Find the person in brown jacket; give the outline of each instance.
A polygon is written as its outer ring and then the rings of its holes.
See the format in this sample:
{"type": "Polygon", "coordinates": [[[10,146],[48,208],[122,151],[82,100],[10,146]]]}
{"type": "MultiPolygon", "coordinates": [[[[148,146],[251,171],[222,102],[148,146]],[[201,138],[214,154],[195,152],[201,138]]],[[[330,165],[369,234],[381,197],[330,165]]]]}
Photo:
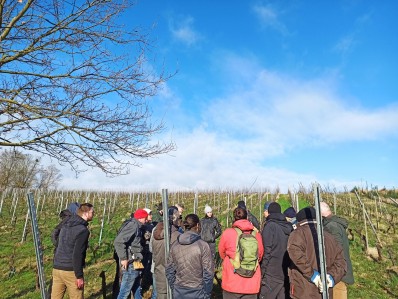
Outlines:
{"type": "MultiPolygon", "coordinates": [[[[322,298],[322,294],[323,286],[321,281],[318,248],[318,237],[316,227],[316,213],[314,208],[310,207],[306,207],[298,212],[296,216],[297,220],[297,229],[290,234],[287,248],[291,262],[289,267],[290,293],[290,298],[311,299],[317,299],[322,298]]],[[[337,242],[332,235],[324,230],[324,242],[327,271],[327,282],[329,293],[329,298],[333,299],[333,286],[340,281],[347,271],[347,266],[344,257],[343,249],[337,242]]]]}
{"type": "MultiPolygon", "coordinates": [[[[156,299],[167,299],[167,288],[165,268],[166,264],[165,250],[164,229],[164,224],[161,220],[155,227],[152,232],[152,235],[150,243],[150,250],[152,251],[153,265],[154,265],[153,278],[155,282],[154,285],[156,292],[156,299]]],[[[175,242],[180,234],[178,225],[179,221],[179,213],[176,207],[171,207],[168,209],[168,213],[170,232],[170,246],[175,242]]]]}

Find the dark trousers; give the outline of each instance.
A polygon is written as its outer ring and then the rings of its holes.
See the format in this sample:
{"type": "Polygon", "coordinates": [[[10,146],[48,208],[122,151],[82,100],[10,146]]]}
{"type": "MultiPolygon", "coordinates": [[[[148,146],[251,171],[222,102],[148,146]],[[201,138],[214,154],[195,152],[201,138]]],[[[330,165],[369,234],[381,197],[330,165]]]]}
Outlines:
{"type": "Polygon", "coordinates": [[[208,244],[210,248],[211,254],[213,258],[214,259],[215,259],[216,249],[216,243],[208,243],[208,244]]]}
{"type": "Polygon", "coordinates": [[[260,295],[259,298],[262,299],[286,299],[290,298],[288,293],[289,287],[288,283],[274,278],[270,276],[266,275],[263,276],[261,283],[260,295]]]}
{"type": "Polygon", "coordinates": [[[257,299],[257,294],[246,294],[234,293],[228,292],[224,290],[223,291],[223,299],[257,299]]]}

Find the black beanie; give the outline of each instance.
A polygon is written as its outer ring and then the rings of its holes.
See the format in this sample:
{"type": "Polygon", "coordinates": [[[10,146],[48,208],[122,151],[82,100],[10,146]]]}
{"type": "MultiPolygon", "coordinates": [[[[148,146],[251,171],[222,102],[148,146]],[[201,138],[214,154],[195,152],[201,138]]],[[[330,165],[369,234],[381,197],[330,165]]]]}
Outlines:
{"type": "Polygon", "coordinates": [[[281,207],[278,202],[273,202],[269,205],[268,209],[268,213],[270,214],[275,213],[281,213],[281,207]]]}
{"type": "Polygon", "coordinates": [[[296,219],[299,223],[300,222],[306,219],[309,220],[316,220],[316,212],[314,208],[312,207],[308,207],[301,209],[296,215],[296,219]]]}
{"type": "Polygon", "coordinates": [[[246,206],[245,202],[241,200],[241,201],[238,202],[238,207],[246,210],[246,206]]]}
{"type": "Polygon", "coordinates": [[[286,209],[283,213],[286,217],[291,218],[297,217],[296,216],[296,212],[293,207],[290,207],[286,209]]]}

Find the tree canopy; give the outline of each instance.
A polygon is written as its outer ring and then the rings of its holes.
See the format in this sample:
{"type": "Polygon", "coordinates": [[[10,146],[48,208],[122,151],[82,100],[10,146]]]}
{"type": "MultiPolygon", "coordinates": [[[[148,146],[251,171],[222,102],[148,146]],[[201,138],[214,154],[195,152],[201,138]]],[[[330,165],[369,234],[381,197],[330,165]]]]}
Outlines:
{"type": "Polygon", "coordinates": [[[163,121],[153,121],[147,99],[157,94],[164,83],[171,76],[155,72],[148,62],[148,54],[151,46],[147,34],[139,29],[125,26],[121,23],[121,15],[134,4],[130,1],[88,0],[61,1],[57,0],[0,0],[0,147],[14,147],[47,155],[69,165],[77,172],[81,171],[79,164],[98,168],[110,175],[126,174],[131,166],[141,165],[139,160],[174,150],[174,143],[154,141],[153,137],[164,129],[163,121]]]}
{"type": "Polygon", "coordinates": [[[0,152],[0,189],[13,188],[36,188],[43,189],[56,188],[62,177],[59,170],[53,165],[45,167],[41,165],[40,158],[36,158],[31,155],[23,153],[17,150],[6,150],[0,152]]]}

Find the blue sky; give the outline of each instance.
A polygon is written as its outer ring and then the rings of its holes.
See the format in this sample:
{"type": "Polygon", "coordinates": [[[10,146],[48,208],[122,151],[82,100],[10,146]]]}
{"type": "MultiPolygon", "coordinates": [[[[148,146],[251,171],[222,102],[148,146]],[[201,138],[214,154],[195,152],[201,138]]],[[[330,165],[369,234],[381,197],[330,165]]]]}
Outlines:
{"type": "Polygon", "coordinates": [[[277,185],[284,191],[297,188],[299,183],[309,187],[314,181],[338,188],[370,185],[398,187],[398,17],[398,1],[212,1],[148,0],[139,2],[127,12],[123,21],[125,25],[148,30],[153,44],[149,53],[152,59],[150,67],[160,72],[163,65],[170,74],[177,70],[177,74],[168,81],[161,92],[150,100],[155,119],[164,119],[167,129],[155,139],[176,142],[177,150],[169,154],[142,161],[142,168],[132,168],[130,175],[110,179],[97,170],[90,170],[75,179],[72,173],[65,171],[62,186],[90,189],[135,190],[159,190],[166,187],[172,190],[187,190],[249,187],[274,189],[277,185]]]}

